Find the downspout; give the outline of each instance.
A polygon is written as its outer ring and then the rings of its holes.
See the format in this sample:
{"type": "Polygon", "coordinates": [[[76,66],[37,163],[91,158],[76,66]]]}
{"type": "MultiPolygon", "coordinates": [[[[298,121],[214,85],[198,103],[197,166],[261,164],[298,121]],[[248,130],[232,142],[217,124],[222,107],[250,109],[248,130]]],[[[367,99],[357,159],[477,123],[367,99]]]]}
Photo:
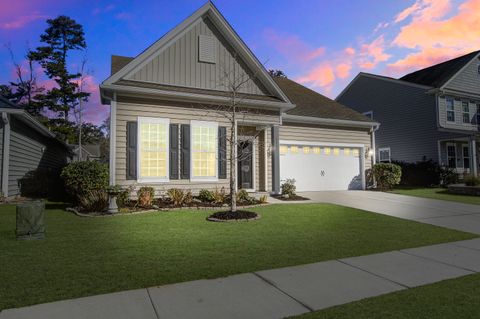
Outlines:
{"type": "Polygon", "coordinates": [[[5,199],[8,198],[8,192],[9,172],[9,168],[10,146],[10,123],[8,115],[6,112],[2,112],[2,121],[4,125],[3,140],[2,176],[2,183],[1,188],[2,194],[5,199]]]}
{"type": "MultiPolygon", "coordinates": [[[[373,167],[376,163],[376,139],[375,134],[377,130],[378,130],[380,125],[378,124],[372,127],[370,133],[371,131],[371,145],[373,152],[371,162],[371,166],[373,169],[373,167]]],[[[376,188],[376,182],[375,178],[372,173],[372,183],[373,183],[372,187],[376,188]]],[[[364,180],[366,179],[365,172],[366,171],[363,172],[364,180]]],[[[365,188],[366,187],[362,188],[365,189],[365,188]]]]}
{"type": "Polygon", "coordinates": [[[110,136],[109,141],[110,139],[109,156],[109,185],[114,186],[116,182],[115,176],[116,170],[116,115],[117,107],[116,94],[114,91],[113,98],[110,102],[110,136]]]}

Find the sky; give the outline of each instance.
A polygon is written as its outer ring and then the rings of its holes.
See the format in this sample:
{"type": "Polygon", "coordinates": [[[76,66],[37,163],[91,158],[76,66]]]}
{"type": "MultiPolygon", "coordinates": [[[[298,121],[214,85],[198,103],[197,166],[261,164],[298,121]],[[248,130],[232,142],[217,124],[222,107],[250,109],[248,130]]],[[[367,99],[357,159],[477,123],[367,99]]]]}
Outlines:
{"type": "MultiPolygon", "coordinates": [[[[480,0],[315,0],[281,0],[269,1],[247,0],[218,0],[213,2],[267,69],[281,69],[290,78],[333,99],[360,71],[394,77],[480,49],[480,0]]],[[[97,86],[110,75],[110,55],[136,56],[204,4],[204,0],[183,1],[145,0],[128,1],[124,0],[0,0],[0,83],[5,83],[15,78],[9,46],[17,63],[24,64],[25,49],[39,46],[39,37],[46,27],[46,19],[67,15],[83,25],[87,44],[86,52],[73,54],[69,59],[69,68],[73,71],[78,70],[82,57],[86,56],[88,74],[84,86],[91,94],[84,113],[86,120],[99,125],[108,115],[109,107],[101,104],[97,86]]],[[[41,77],[41,69],[37,66],[36,71],[46,87],[54,85],[50,80],[41,77]]]]}

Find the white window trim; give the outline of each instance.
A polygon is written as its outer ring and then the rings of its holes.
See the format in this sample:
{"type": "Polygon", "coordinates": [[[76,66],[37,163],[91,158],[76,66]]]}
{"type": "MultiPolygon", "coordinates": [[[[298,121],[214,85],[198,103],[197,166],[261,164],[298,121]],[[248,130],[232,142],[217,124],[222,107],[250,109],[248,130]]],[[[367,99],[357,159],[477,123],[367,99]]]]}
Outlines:
{"type": "Polygon", "coordinates": [[[447,167],[454,168],[459,168],[458,165],[457,147],[455,143],[446,143],[446,151],[447,167]],[[450,167],[449,164],[449,159],[448,148],[449,146],[453,146],[455,150],[455,167],[450,167]]]}
{"type": "Polygon", "coordinates": [[[373,120],[373,115],[374,115],[373,111],[369,111],[362,113],[362,114],[368,117],[373,120]]]}
{"type": "Polygon", "coordinates": [[[445,100],[446,118],[446,122],[449,123],[455,123],[456,119],[455,108],[455,99],[452,97],[446,97],[445,100]],[[448,107],[448,102],[450,99],[453,103],[453,110],[449,110],[448,107]],[[453,112],[453,121],[452,121],[448,119],[448,114],[449,112],[453,112]]]}
{"type": "Polygon", "coordinates": [[[190,177],[190,181],[195,182],[217,182],[218,180],[218,122],[203,121],[191,120],[190,123],[190,177]],[[212,127],[216,129],[217,139],[217,143],[215,143],[215,176],[211,177],[197,177],[193,176],[193,138],[194,126],[201,126],[212,127]]]}
{"type": "Polygon", "coordinates": [[[388,151],[388,163],[389,162],[391,162],[391,148],[389,147],[385,147],[383,148],[379,148],[378,151],[378,159],[379,163],[382,163],[387,162],[387,161],[381,159],[380,153],[386,151],[388,151]]]}
{"type": "Polygon", "coordinates": [[[169,176],[169,160],[170,144],[169,146],[170,138],[169,134],[170,130],[169,128],[170,120],[167,118],[138,117],[137,122],[137,183],[164,183],[170,181],[169,176]],[[140,177],[140,156],[141,134],[140,125],[144,123],[149,123],[166,124],[166,138],[167,148],[166,153],[167,151],[166,170],[166,177],[140,177]]]}

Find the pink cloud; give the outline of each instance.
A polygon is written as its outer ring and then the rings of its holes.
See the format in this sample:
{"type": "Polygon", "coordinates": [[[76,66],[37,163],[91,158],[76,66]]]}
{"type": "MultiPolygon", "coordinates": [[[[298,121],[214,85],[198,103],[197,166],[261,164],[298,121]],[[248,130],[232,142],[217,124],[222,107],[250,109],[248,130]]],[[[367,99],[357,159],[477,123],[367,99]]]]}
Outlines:
{"type": "Polygon", "coordinates": [[[359,55],[358,64],[361,68],[370,69],[376,67],[378,63],[387,61],[392,55],[385,53],[385,42],[384,37],[383,34],[370,43],[361,44],[360,49],[359,55]]]}
{"type": "Polygon", "coordinates": [[[33,14],[16,17],[12,20],[11,20],[4,22],[0,22],[0,29],[5,29],[9,30],[12,29],[17,29],[22,28],[28,24],[32,22],[40,19],[44,19],[48,18],[48,16],[37,13],[33,13],[33,14]]]}
{"type": "Polygon", "coordinates": [[[335,71],[336,76],[341,79],[345,79],[346,78],[350,75],[350,71],[352,67],[350,64],[346,63],[342,63],[338,65],[337,64],[335,71]]]}
{"type": "Polygon", "coordinates": [[[300,62],[305,63],[313,60],[324,55],[327,50],[323,47],[313,48],[301,40],[298,36],[294,35],[282,35],[278,34],[275,30],[271,29],[265,29],[263,36],[268,42],[273,45],[276,50],[286,57],[290,59],[294,59],[300,62]]]}
{"type": "Polygon", "coordinates": [[[356,50],[355,49],[351,47],[348,47],[344,49],[344,53],[346,53],[346,54],[351,56],[355,54],[356,52],[356,50]]]}
{"type": "Polygon", "coordinates": [[[311,85],[315,87],[323,87],[331,85],[335,81],[335,77],[334,68],[329,64],[324,63],[316,67],[306,74],[296,79],[299,83],[311,85]]]}
{"type": "Polygon", "coordinates": [[[415,51],[399,59],[388,66],[388,70],[393,74],[399,74],[403,72],[407,72],[449,59],[476,50],[480,47],[480,0],[470,0],[464,1],[453,15],[450,2],[445,0],[430,0],[418,2],[419,4],[410,14],[413,20],[401,28],[400,32],[395,37],[393,44],[399,47],[411,49],[415,51]]]}

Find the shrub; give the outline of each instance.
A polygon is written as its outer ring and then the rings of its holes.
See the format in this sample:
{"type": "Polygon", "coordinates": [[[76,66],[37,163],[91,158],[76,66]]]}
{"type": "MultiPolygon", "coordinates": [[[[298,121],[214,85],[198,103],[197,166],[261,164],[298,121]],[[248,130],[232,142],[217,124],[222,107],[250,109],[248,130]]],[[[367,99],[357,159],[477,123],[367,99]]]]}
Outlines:
{"type": "Polygon", "coordinates": [[[451,184],[455,184],[459,182],[459,177],[458,175],[453,168],[445,167],[441,167],[440,172],[440,182],[442,186],[446,186],[451,184]]]}
{"type": "Polygon", "coordinates": [[[372,170],[377,183],[377,187],[381,190],[389,190],[394,186],[399,184],[401,179],[402,173],[400,166],[392,163],[379,163],[374,165],[372,170]]]}
{"type": "Polygon", "coordinates": [[[223,186],[220,190],[216,189],[215,190],[213,193],[213,199],[214,197],[213,203],[218,204],[222,204],[226,202],[227,198],[226,192],[224,187],[223,186]]]}
{"type": "Polygon", "coordinates": [[[64,181],[67,193],[78,201],[84,196],[90,195],[90,192],[98,190],[105,190],[108,186],[108,169],[107,165],[94,161],[83,161],[81,162],[74,162],[67,165],[62,171],[61,176],[64,181]]]}
{"type": "Polygon", "coordinates": [[[284,183],[281,186],[281,195],[290,197],[296,195],[296,188],[295,184],[296,180],[294,179],[286,179],[284,183]]]}
{"type": "Polygon", "coordinates": [[[423,160],[415,163],[399,162],[393,162],[401,167],[402,176],[401,177],[400,185],[405,186],[409,186],[428,187],[440,184],[441,176],[440,172],[441,170],[440,166],[432,160],[427,160],[424,157],[423,160]]]}
{"type": "Polygon", "coordinates": [[[250,198],[250,197],[247,191],[243,189],[239,189],[241,190],[237,191],[236,198],[237,202],[248,202],[250,198]]]}
{"type": "Polygon", "coordinates": [[[82,211],[89,212],[101,212],[105,210],[108,206],[109,197],[107,191],[104,189],[98,189],[94,190],[90,190],[79,198],[79,204],[82,211]]]}
{"type": "Polygon", "coordinates": [[[201,189],[197,198],[203,202],[212,203],[215,199],[213,192],[209,190],[205,189],[201,189]]]}
{"type": "Polygon", "coordinates": [[[261,197],[260,195],[259,202],[262,204],[268,203],[268,196],[266,195],[262,195],[261,197]]]}
{"type": "Polygon", "coordinates": [[[60,178],[60,170],[55,169],[55,170],[44,168],[38,168],[27,173],[19,180],[21,195],[25,197],[40,198],[48,198],[61,201],[65,199],[65,189],[60,178]]]}
{"type": "Polygon", "coordinates": [[[184,191],[180,189],[174,188],[170,188],[172,189],[167,190],[167,194],[170,199],[175,206],[183,206],[183,205],[185,201],[185,195],[186,195],[184,191]]]}
{"type": "Polygon", "coordinates": [[[110,189],[118,192],[118,194],[116,198],[117,205],[120,209],[121,208],[129,206],[130,200],[130,195],[133,191],[134,186],[132,185],[126,188],[124,188],[120,187],[122,186],[116,185],[110,189]]]}
{"type": "Polygon", "coordinates": [[[464,180],[465,185],[470,186],[476,186],[480,185],[480,177],[477,177],[473,175],[465,175],[463,180],[464,180]]]}
{"type": "Polygon", "coordinates": [[[143,186],[137,192],[138,198],[138,202],[139,206],[144,207],[151,207],[154,197],[154,189],[153,187],[143,186]]]}
{"type": "Polygon", "coordinates": [[[189,190],[187,191],[186,192],[184,196],[184,205],[190,206],[193,201],[193,196],[191,191],[189,190]]]}

